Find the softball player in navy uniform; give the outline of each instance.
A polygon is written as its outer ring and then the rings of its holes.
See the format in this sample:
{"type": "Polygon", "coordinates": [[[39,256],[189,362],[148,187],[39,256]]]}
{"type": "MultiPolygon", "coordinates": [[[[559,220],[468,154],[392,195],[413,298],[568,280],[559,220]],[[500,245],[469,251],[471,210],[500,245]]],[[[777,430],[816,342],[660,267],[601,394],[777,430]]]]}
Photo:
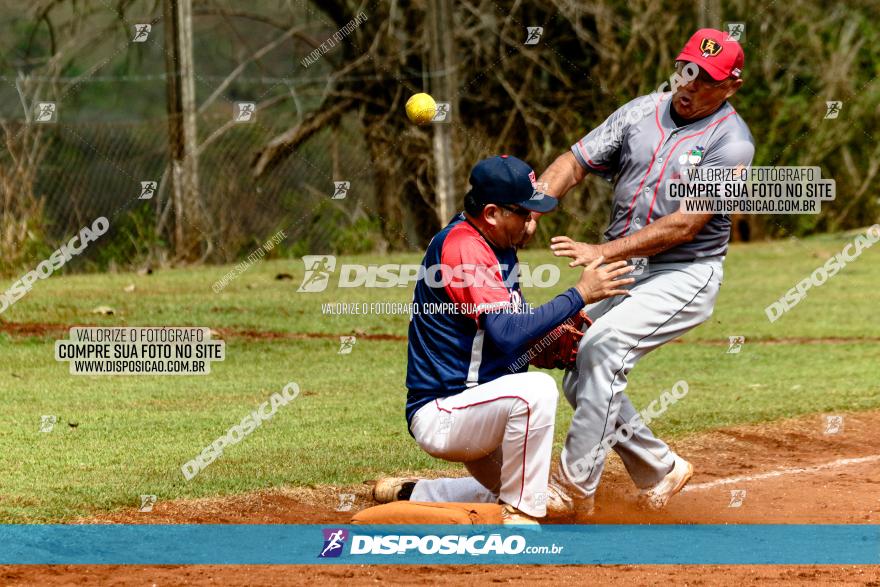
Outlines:
{"type": "Polygon", "coordinates": [[[533,211],[546,212],[554,209],[558,201],[535,191],[535,173],[521,160],[505,155],[484,160],[473,168],[464,213],[456,216],[429,244],[422,265],[425,269],[414,290],[416,308],[409,326],[406,417],[410,432],[421,448],[437,458],[464,463],[472,478],[424,480],[394,478],[378,480],[373,496],[381,502],[410,498],[415,501],[501,501],[504,523],[534,524],[545,515],[558,391],[554,379],[545,373],[527,373],[528,365],[516,362],[534,341],[581,311],[583,304],[627,293],[621,288],[634,282],[631,278],[618,279],[632,270],[622,261],[600,267],[601,259],[584,268],[577,284],[544,305],[526,311],[519,284],[515,243],[522,240],[533,211]]]}
{"type": "MultiPolygon", "coordinates": [[[[623,106],[559,157],[540,178],[548,193],[560,199],[590,172],[614,182],[613,206],[604,244],[577,243],[567,237],[553,237],[551,248],[556,256],[571,257],[573,265],[584,265],[603,255],[606,261],[648,257],[648,264],[626,297],[610,298],[585,308],[594,322],[580,341],[576,368],[565,373],[564,394],[575,410],[555,480],[573,498],[580,512],[590,513],[605,462],[605,451],[593,449],[634,417],[639,424],[614,447],[640,492],[639,502],[649,509],[659,509],[692,478],[693,466],[673,452],[642,423],[625,392],[628,374],[641,357],[709,319],[721,284],[730,231],[729,216],[682,213],[679,202],[665,199],[665,181],[682,176],[687,166],[714,167],[750,166],[755,146],[748,127],[728,101],[742,85],[743,51],[739,44],[720,31],[702,28],[692,36],[676,59],[679,70],[689,62],[700,67],[696,78],[670,92],[642,96],[623,106]]],[[[669,374],[670,382],[687,377],[686,366],[679,372],[669,374]]]]}

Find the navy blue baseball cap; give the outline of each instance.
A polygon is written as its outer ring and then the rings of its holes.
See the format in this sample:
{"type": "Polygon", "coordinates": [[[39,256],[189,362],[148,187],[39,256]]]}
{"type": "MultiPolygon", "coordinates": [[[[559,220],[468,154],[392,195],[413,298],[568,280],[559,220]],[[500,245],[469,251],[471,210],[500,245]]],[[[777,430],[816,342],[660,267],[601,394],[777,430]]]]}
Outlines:
{"type": "Polygon", "coordinates": [[[518,205],[529,210],[542,213],[551,212],[557,205],[559,200],[538,190],[535,173],[529,165],[514,156],[500,155],[481,160],[473,168],[470,175],[471,195],[479,204],[518,205]]]}

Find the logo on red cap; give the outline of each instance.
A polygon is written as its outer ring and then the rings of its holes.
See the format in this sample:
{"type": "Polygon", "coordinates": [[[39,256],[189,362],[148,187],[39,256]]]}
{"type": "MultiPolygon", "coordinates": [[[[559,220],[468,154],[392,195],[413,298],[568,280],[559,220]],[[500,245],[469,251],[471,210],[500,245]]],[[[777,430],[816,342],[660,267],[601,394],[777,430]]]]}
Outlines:
{"type": "Polygon", "coordinates": [[[700,49],[704,58],[717,56],[722,50],[723,46],[714,39],[704,37],[701,41],[700,45],[700,49]]]}

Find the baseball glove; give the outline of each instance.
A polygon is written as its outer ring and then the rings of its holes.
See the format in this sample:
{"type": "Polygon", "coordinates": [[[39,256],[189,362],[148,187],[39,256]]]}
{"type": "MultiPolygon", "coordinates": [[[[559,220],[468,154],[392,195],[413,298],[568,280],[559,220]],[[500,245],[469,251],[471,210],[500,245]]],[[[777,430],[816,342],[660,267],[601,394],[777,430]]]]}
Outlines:
{"type": "Polygon", "coordinates": [[[530,361],[531,365],[539,368],[550,369],[554,368],[563,369],[572,369],[575,365],[579,343],[586,329],[591,325],[592,321],[584,311],[580,312],[564,322],[539,339],[533,340],[530,349],[535,355],[530,361]]]}

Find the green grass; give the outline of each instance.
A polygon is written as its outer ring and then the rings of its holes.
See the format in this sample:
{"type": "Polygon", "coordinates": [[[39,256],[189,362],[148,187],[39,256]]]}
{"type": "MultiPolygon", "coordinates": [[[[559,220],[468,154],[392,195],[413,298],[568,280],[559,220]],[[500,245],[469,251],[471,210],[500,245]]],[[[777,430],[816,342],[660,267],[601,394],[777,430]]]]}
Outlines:
{"type": "MultiPolygon", "coordinates": [[[[352,484],[392,471],[460,468],[424,455],[408,435],[403,417],[406,347],[403,342],[359,339],[350,355],[337,355],[338,342],[332,339],[228,340],[226,361],[213,363],[211,375],[183,377],[137,376],[93,377],[68,375],[67,365],[53,360],[53,337],[0,336],[0,522],[41,522],[67,520],[80,515],[139,504],[139,494],[156,494],[160,500],[229,494],[279,485],[352,484]],[[302,394],[188,483],[179,467],[289,381],[299,382],[302,394]],[[60,419],[52,433],[39,433],[40,415],[55,414],[60,419]]],[[[734,246],[727,260],[721,296],[711,321],[685,336],[684,343],[665,346],[646,357],[630,375],[629,395],[640,408],[681,378],[689,382],[691,393],[651,426],[663,437],[673,438],[720,426],[776,419],[819,412],[880,408],[880,352],[875,319],[880,279],[880,247],[868,250],[773,325],[767,320],[763,309],[852,239],[842,234],[799,241],[734,246]],[[764,344],[761,339],[847,337],[846,343],[764,344]],[[726,354],[728,335],[746,335],[742,354],[726,354]]],[[[304,269],[298,259],[258,263],[216,295],[210,287],[230,269],[226,266],[160,271],[150,276],[123,274],[61,276],[37,283],[33,291],[2,315],[4,321],[121,325],[187,325],[289,332],[406,334],[407,316],[322,316],[320,304],[333,301],[410,301],[412,288],[330,290],[321,294],[296,293],[304,269]],[[116,316],[104,317],[90,313],[97,304],[116,308],[116,316]],[[294,280],[275,281],[275,274],[292,273],[294,280]],[[136,292],[122,291],[131,282],[136,292]]],[[[420,255],[339,258],[339,263],[418,263],[420,255]]],[[[529,301],[544,302],[573,282],[576,272],[563,268],[563,281],[558,288],[526,291],[529,301]]],[[[566,431],[572,410],[561,401],[557,429],[557,451],[566,431]]],[[[521,256],[532,264],[557,261],[542,251],[529,251],[521,256]]]]}

